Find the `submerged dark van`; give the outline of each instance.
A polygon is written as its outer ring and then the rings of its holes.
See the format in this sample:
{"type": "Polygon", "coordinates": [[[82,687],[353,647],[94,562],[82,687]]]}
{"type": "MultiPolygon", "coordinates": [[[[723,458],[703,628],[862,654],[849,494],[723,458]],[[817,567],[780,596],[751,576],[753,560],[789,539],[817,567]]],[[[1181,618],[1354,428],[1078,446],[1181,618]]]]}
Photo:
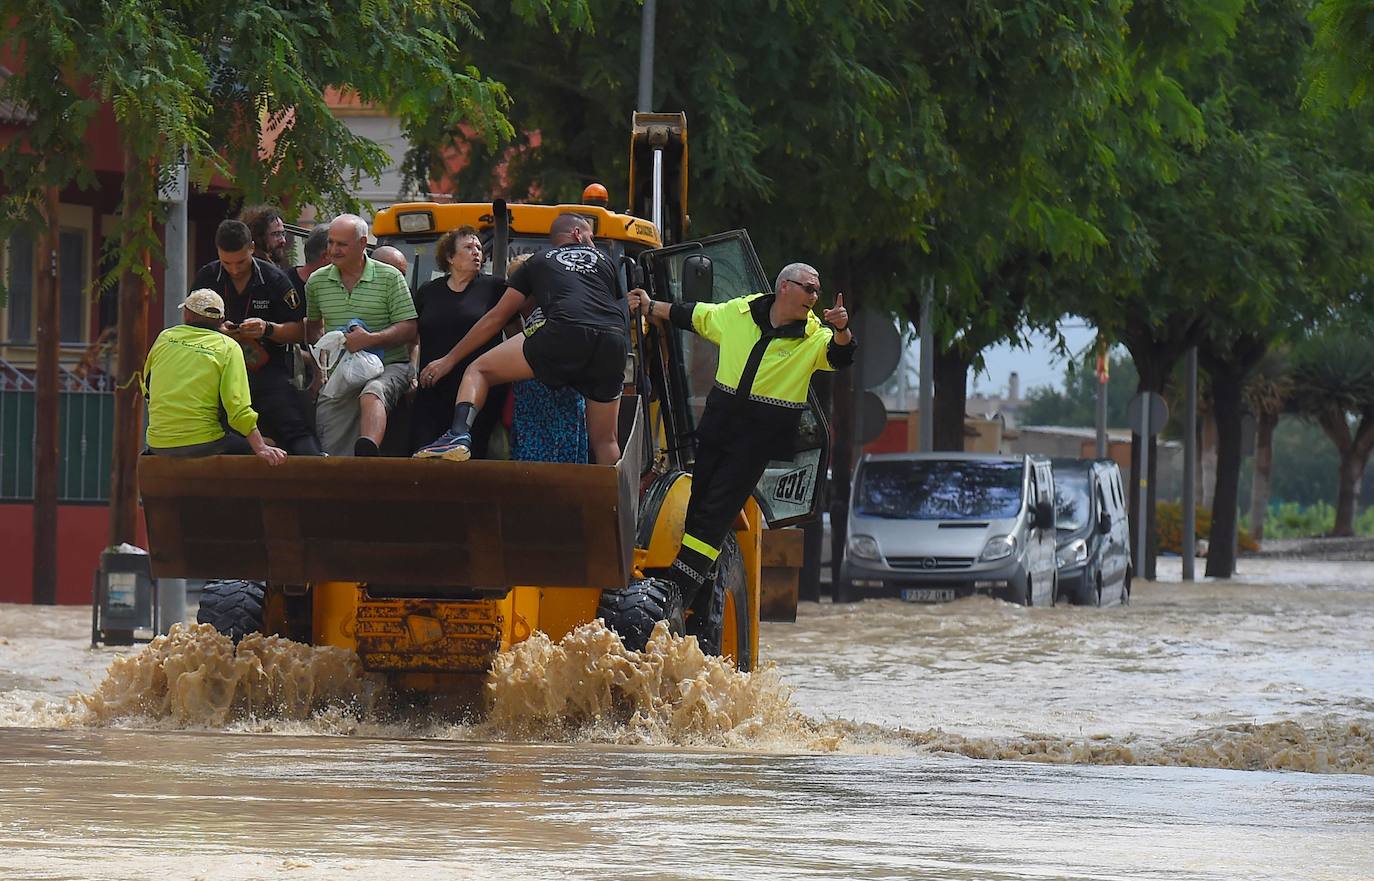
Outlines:
{"type": "Polygon", "coordinates": [[[1056,459],[1052,460],[1056,498],[1057,558],[1060,597],[1074,604],[1098,606],[1129,602],[1131,582],[1130,544],[1125,495],[1119,467],[1110,459],[1056,459]]]}

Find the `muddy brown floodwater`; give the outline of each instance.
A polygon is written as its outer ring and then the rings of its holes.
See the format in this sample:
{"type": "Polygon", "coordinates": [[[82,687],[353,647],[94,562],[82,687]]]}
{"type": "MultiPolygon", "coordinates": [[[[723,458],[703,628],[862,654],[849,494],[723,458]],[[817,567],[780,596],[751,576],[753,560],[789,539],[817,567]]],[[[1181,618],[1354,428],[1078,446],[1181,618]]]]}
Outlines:
{"type": "Polygon", "coordinates": [[[1184,585],[1166,560],[1160,583],[1140,583],[1129,608],[1025,608],[980,599],[930,607],[875,600],[850,606],[803,605],[797,624],[765,624],[761,651],[772,667],[744,676],[665,635],[641,656],[624,652],[611,634],[590,626],[558,646],[536,638],[503,657],[484,687],[491,710],[484,720],[458,723],[391,708],[384,685],[343,652],[251,636],[237,650],[209,629],[188,627],[139,651],[88,648],[89,610],[0,606],[0,879],[717,879],[1374,879],[1374,563],[1245,559],[1235,580],[1184,585]]]}

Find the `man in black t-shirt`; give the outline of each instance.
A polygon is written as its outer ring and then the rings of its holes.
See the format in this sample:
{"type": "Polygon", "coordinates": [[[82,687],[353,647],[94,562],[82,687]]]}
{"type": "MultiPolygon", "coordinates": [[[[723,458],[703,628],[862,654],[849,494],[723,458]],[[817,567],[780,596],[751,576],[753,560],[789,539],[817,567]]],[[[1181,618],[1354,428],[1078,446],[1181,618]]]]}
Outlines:
{"type": "Polygon", "coordinates": [[[616,433],[625,362],[628,354],[628,314],[624,291],[613,261],[594,246],[591,225],[576,214],[564,214],[555,219],[550,230],[551,246],[535,254],[511,276],[502,299],[486,313],[445,357],[426,365],[419,377],[420,386],[433,385],[498,332],[515,316],[528,297],[534,297],[546,320],[480,356],[463,374],[451,429],[433,443],[416,452],[417,457],[464,461],[471,457],[473,420],[492,386],[534,377],[554,389],[570,385],[585,397],[589,445],[597,464],[614,464],[621,456],[616,433]]]}
{"type": "Polygon", "coordinates": [[[224,333],[238,341],[243,349],[253,407],[259,414],[261,430],[292,455],[321,455],[320,445],[309,425],[302,397],[292,383],[287,345],[303,341],[306,304],[284,272],[268,262],[254,257],[254,246],[248,226],[237,220],[225,220],[217,228],[215,241],[219,258],[198,270],[191,289],[209,289],[219,294],[225,303],[224,333]]]}

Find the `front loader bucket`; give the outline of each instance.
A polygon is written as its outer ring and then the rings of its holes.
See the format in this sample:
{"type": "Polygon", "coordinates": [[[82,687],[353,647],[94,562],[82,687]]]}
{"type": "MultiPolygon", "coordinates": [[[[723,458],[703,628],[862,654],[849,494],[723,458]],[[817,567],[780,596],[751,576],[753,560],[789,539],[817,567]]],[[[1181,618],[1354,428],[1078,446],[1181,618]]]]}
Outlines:
{"type": "Polygon", "coordinates": [[[519,585],[555,587],[624,587],[631,573],[640,476],[644,462],[643,429],[637,397],[627,396],[621,401],[620,432],[623,456],[614,467],[531,462],[292,457],[275,468],[254,457],[230,456],[187,459],[147,455],[139,459],[139,481],[149,537],[152,574],[157,577],[240,578],[291,584],[346,581],[417,588],[503,589],[519,585]]]}

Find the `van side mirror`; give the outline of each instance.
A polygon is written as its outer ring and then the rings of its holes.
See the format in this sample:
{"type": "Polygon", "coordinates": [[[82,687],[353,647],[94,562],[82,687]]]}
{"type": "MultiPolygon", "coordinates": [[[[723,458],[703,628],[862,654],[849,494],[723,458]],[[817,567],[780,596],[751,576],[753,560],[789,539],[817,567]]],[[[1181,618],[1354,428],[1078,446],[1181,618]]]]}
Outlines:
{"type": "Polygon", "coordinates": [[[1054,511],[1052,502],[1042,500],[1035,506],[1035,525],[1040,528],[1049,528],[1053,526],[1054,522],[1054,511]]]}
{"type": "Polygon", "coordinates": [[[1112,527],[1112,519],[1109,511],[1103,510],[1099,513],[1097,526],[1099,533],[1106,534],[1110,532],[1112,527]]]}
{"type": "Polygon", "coordinates": [[[711,259],[703,254],[692,254],[684,259],[682,267],[682,288],[684,300],[695,302],[712,302],[714,297],[714,289],[713,268],[711,259]]]}

